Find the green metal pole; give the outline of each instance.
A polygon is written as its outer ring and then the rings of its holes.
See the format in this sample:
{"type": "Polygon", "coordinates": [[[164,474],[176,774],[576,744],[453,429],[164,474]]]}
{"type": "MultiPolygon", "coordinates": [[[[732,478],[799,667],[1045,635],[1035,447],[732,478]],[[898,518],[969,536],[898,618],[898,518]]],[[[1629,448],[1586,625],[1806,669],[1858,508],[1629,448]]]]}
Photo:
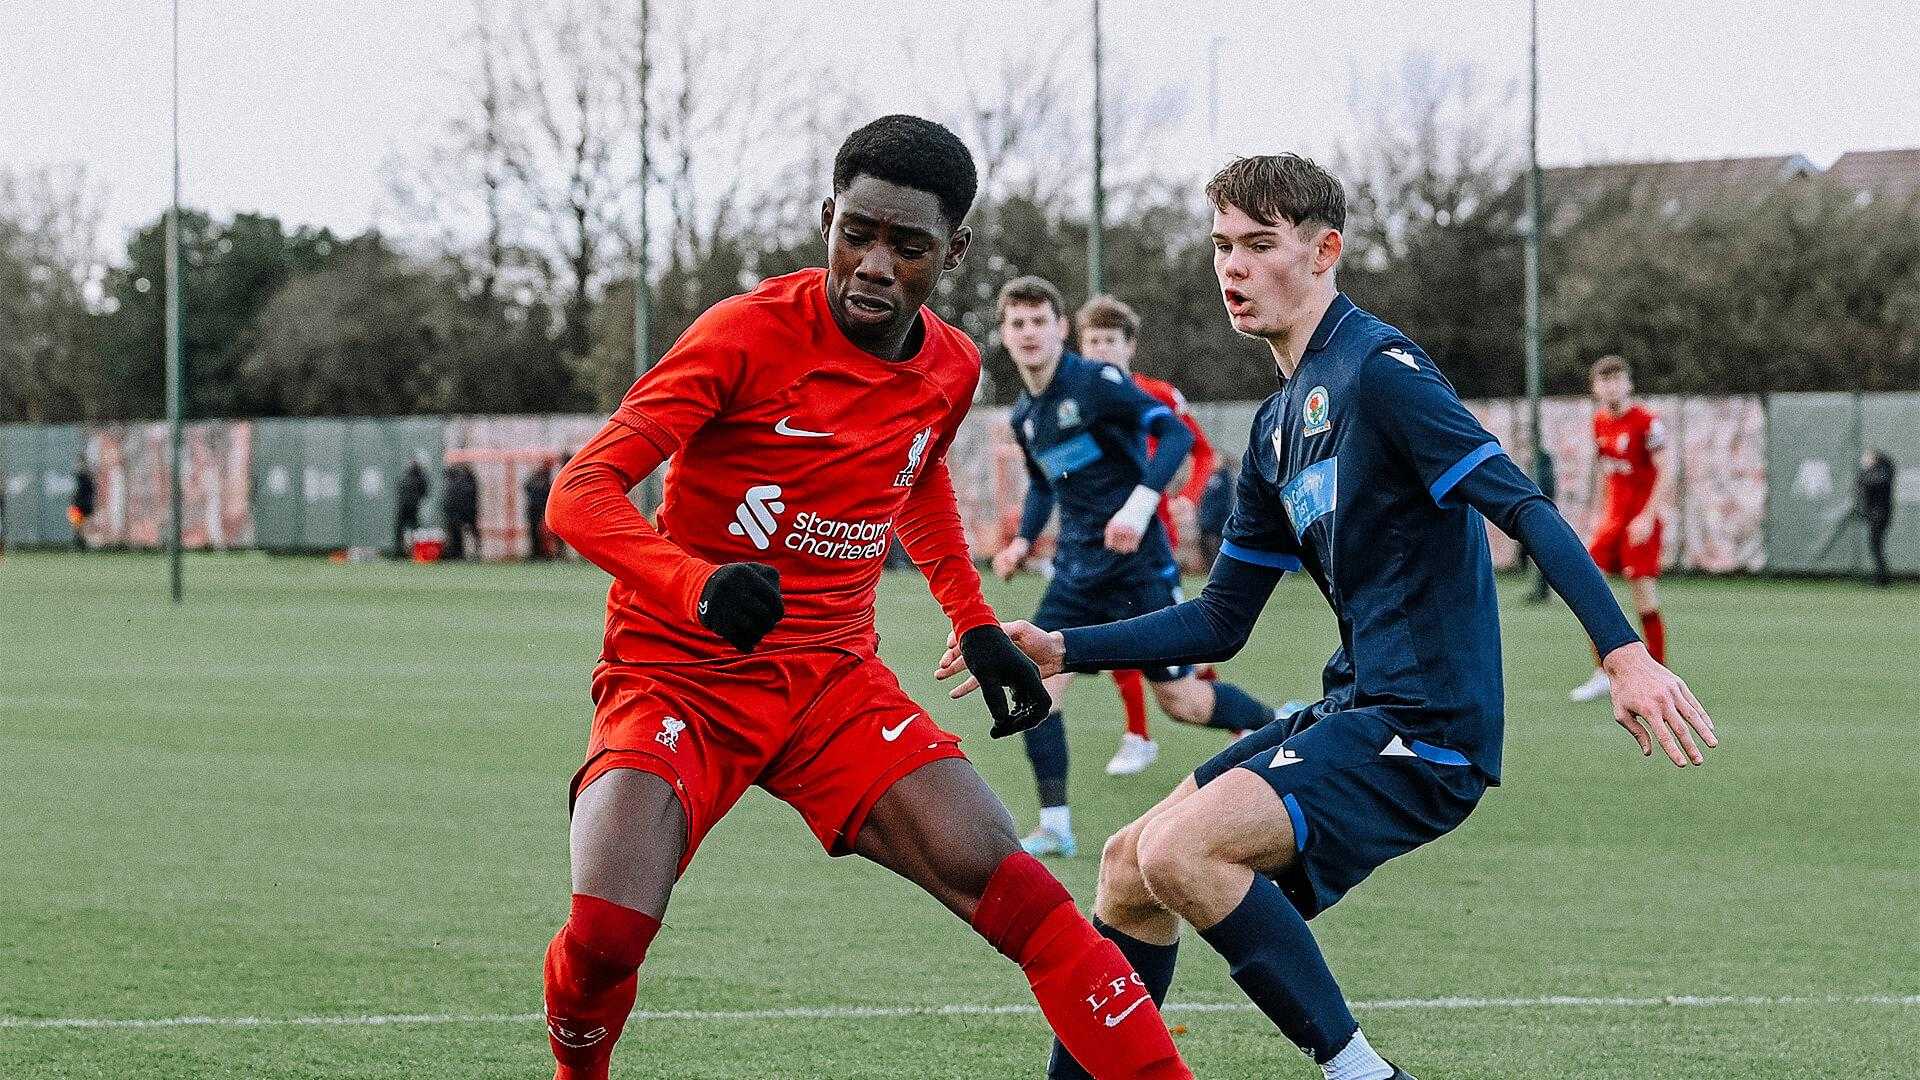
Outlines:
{"type": "Polygon", "coordinates": [[[1529,410],[1529,437],[1532,446],[1536,481],[1552,465],[1544,445],[1541,413],[1542,391],[1540,289],[1540,261],[1542,234],[1541,179],[1538,152],[1538,65],[1537,0],[1531,0],[1530,10],[1528,165],[1526,182],[1525,285],[1525,373],[1529,410]]]}
{"type": "Polygon", "coordinates": [[[165,359],[168,421],[169,501],[168,543],[170,598],[176,604],[183,600],[182,534],[183,502],[182,474],[184,466],[182,421],[184,396],[181,343],[180,223],[181,207],[181,176],[179,134],[179,0],[172,0],[172,195],[165,236],[165,359]]]}
{"type": "Polygon", "coordinates": [[[651,367],[650,331],[651,311],[648,208],[650,185],[650,117],[648,95],[650,79],[649,32],[650,0],[639,0],[639,166],[637,239],[633,288],[634,300],[634,366],[636,378],[651,367]]]}
{"type": "Polygon", "coordinates": [[[1105,194],[1103,174],[1104,150],[1102,75],[1102,36],[1100,0],[1093,0],[1093,40],[1092,59],[1093,69],[1092,158],[1092,202],[1088,242],[1088,297],[1104,294],[1104,224],[1105,194]]]}

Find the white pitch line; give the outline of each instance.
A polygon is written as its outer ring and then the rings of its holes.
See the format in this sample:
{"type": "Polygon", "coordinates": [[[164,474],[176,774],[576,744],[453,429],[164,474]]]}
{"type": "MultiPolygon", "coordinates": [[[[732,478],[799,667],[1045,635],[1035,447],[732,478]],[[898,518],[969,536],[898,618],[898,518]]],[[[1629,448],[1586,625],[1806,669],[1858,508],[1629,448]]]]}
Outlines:
{"type": "MultiPolygon", "coordinates": [[[[1354,1010],[1410,1010],[1586,1008],[1591,1009],[1830,1005],[1853,1006],[1920,1006],[1920,994],[1847,996],[1835,995],[1764,996],[1720,995],[1600,996],[1555,996],[1487,998],[1453,997],[1385,1000],[1351,1002],[1354,1010]]],[[[420,1025],[538,1023],[544,1018],[541,1013],[431,1013],[412,1014],[282,1017],[42,1018],[0,1016],[0,1030],[128,1030],[172,1028],[361,1027],[420,1025]]],[[[630,1022],[665,1021],[728,1022],[782,1020],[841,1020],[971,1016],[1032,1015],[1040,1010],[1033,1004],[955,1004],[934,1006],[869,1006],[801,1007],[748,1010],[642,1010],[631,1013],[630,1022]]],[[[1162,1008],[1165,1013],[1245,1013],[1255,1008],[1246,1002],[1174,1002],[1162,1008]]]]}

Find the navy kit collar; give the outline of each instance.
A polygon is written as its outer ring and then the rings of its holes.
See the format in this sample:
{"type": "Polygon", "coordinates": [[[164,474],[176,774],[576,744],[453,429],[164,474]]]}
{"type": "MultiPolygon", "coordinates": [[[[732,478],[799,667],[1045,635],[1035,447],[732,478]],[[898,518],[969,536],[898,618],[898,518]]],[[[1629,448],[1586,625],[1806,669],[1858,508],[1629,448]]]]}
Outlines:
{"type": "Polygon", "coordinates": [[[1341,324],[1357,308],[1351,300],[1342,292],[1337,294],[1318,324],[1307,345],[1306,352],[1316,352],[1325,348],[1341,324]]]}
{"type": "Polygon", "coordinates": [[[1030,395],[1037,398],[1047,396],[1053,393],[1059,386],[1070,365],[1082,362],[1082,358],[1071,349],[1064,349],[1051,379],[1048,384],[1038,395],[1030,395]]]}

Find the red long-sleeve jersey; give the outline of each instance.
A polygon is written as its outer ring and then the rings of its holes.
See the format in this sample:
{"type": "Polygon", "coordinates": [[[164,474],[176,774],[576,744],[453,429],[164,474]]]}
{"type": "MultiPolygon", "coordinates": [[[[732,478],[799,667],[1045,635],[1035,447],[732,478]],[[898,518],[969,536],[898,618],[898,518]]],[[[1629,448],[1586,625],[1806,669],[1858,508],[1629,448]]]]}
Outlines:
{"type": "Polygon", "coordinates": [[[979,381],[980,357],[970,339],[923,308],[923,344],[907,359],[890,363],[852,345],[827,309],[824,270],[809,270],[769,280],[704,312],[659,363],[638,380],[606,426],[561,472],[549,500],[548,528],[616,578],[608,595],[604,660],[626,663],[690,662],[739,655],[697,620],[696,607],[705,582],[720,563],[763,562],[780,570],[785,615],[757,650],[830,647],[870,656],[877,646],[873,601],[890,539],[896,536],[923,572],[957,631],[996,621],[981,594],[944,459],[979,381]],[[671,456],[657,530],[628,501],[628,490],[671,456]]]}
{"type": "MultiPolygon", "coordinates": [[[[1170,409],[1194,436],[1194,445],[1189,456],[1189,475],[1180,495],[1197,507],[1205,492],[1206,484],[1215,467],[1216,454],[1202,427],[1192,415],[1184,395],[1169,382],[1135,372],[1133,379],[1141,389],[1170,409]]],[[[1163,499],[1158,506],[1157,513],[1168,536],[1169,544],[1177,546],[1177,534],[1167,500],[1163,499]]],[[[1157,440],[1149,439],[1149,453],[1153,452],[1157,440]]]]}
{"type": "Polygon", "coordinates": [[[1601,519],[1607,521],[1628,521],[1642,512],[1653,494],[1658,478],[1658,468],[1654,453],[1665,446],[1665,429],[1658,416],[1639,404],[1632,404],[1618,418],[1603,410],[1595,410],[1593,424],[1597,467],[1604,471],[1606,481],[1601,519]]]}

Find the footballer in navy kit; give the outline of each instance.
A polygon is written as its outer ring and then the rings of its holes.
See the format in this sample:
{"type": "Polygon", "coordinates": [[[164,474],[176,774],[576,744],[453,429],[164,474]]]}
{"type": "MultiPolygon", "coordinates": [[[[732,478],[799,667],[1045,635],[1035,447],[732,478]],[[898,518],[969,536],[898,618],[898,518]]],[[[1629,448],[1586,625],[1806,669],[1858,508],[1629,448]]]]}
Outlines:
{"type": "MultiPolygon", "coordinates": [[[[1059,290],[1042,278],[1023,276],[1004,285],[998,300],[1001,338],[1026,385],[1009,418],[1028,468],[1029,485],[1017,537],[993,560],[996,572],[1007,579],[1020,568],[1057,506],[1060,524],[1052,577],[1033,622],[1048,630],[1110,622],[1162,609],[1179,601],[1179,571],[1156,508],[1195,440],[1174,411],[1142,390],[1130,376],[1114,365],[1091,361],[1065,348],[1067,320],[1059,290]]],[[[1062,673],[1047,682],[1056,707],[1043,723],[1023,733],[1041,804],[1040,825],[1022,842],[1029,854],[1068,857],[1077,851],[1067,800],[1068,752],[1060,705],[1069,676],[1062,673]]],[[[1264,727],[1275,715],[1270,708],[1228,682],[1201,680],[1185,665],[1130,664],[1163,688],[1162,701],[1176,705],[1169,713],[1186,722],[1244,731],[1264,727]]]]}
{"type": "MultiPolygon", "coordinates": [[[[1223,660],[1243,647],[1269,594],[1288,570],[1308,574],[1334,609],[1342,642],[1324,671],[1325,699],[1232,745],[1106,845],[1095,908],[1096,924],[1130,958],[1158,1000],[1170,985],[1181,919],[1228,960],[1233,978],[1268,1017],[1333,1080],[1407,1079],[1366,1042],[1306,923],[1383,863],[1454,829],[1500,775],[1503,710],[1498,614],[1483,516],[1520,542],[1582,623],[1609,673],[1615,716],[1649,755],[1656,742],[1676,765],[1703,763],[1699,744],[1718,745],[1711,721],[1685,684],[1648,654],[1573,531],[1464,406],[1428,356],[1397,330],[1355,306],[1335,286],[1346,208],[1339,182],[1306,159],[1284,155],[1236,160],[1211,181],[1216,273],[1233,328],[1270,344],[1283,385],[1257,412],[1220,558],[1200,599],[1122,622],[1055,632],[1016,622],[1008,632],[1045,673],[1223,660]]],[[[1047,1075],[1058,1080],[1087,1076],[1057,1044],[1047,1075]]],[[[956,675],[965,665],[951,649],[940,675],[956,675]]]]}

